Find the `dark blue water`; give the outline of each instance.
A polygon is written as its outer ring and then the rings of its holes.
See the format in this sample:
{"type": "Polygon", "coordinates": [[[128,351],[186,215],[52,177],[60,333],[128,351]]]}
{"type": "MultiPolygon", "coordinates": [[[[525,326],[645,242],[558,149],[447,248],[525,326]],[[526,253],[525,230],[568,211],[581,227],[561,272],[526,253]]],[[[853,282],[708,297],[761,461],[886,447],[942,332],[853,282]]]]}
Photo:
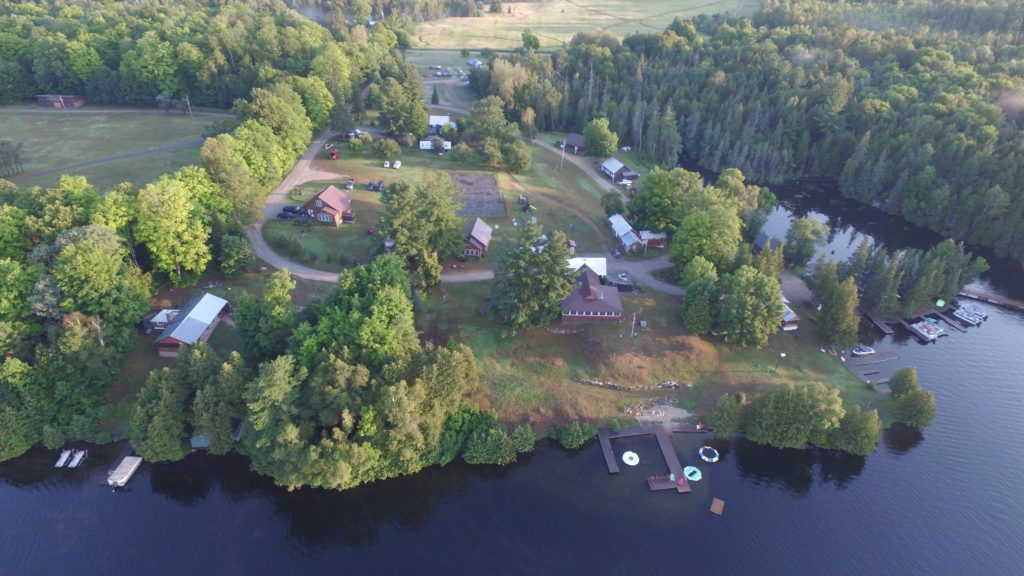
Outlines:
{"type": "MultiPolygon", "coordinates": [[[[126,492],[113,494],[102,483],[121,446],[94,449],[84,471],[53,471],[54,454],[40,449],[0,467],[0,575],[61,574],[297,574],[301,573],[404,574],[1020,574],[1024,569],[1024,505],[1021,501],[1024,453],[1020,446],[1024,408],[1024,315],[983,304],[991,318],[984,326],[922,346],[905,334],[864,333],[880,352],[896,351],[902,364],[917,365],[921,384],[937,393],[939,410],[935,424],[923,433],[901,427],[888,431],[878,452],[865,459],[831,452],[773,450],[740,440],[715,443],[724,457],[717,465],[701,465],[705,477],[690,495],[648,492],[644,477],[663,471],[654,439],[619,440],[615,448],[637,450],[642,465],[610,477],[594,443],[574,454],[546,445],[511,468],[453,466],[340,493],[305,490],[290,493],[249,472],[244,458],[193,455],[180,464],[143,465],[126,492]],[[707,512],[712,496],[726,500],[725,516],[715,517],[707,512]]],[[[999,261],[982,287],[1024,298],[1019,266],[999,261]]],[[[831,213],[839,231],[829,248],[839,257],[858,242],[851,215],[840,221],[831,213]]],[[[928,241],[913,230],[905,238],[883,223],[878,233],[894,248],[928,241]]],[[[673,438],[684,461],[693,462],[700,438],[673,438]]],[[[778,211],[767,226],[775,235],[783,236],[789,211],[778,211]]]]}

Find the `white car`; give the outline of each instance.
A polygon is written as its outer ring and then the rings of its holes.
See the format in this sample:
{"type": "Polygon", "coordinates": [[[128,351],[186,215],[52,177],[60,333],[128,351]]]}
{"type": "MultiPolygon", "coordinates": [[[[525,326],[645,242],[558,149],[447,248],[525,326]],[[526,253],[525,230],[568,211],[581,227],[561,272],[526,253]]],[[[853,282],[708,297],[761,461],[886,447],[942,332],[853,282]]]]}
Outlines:
{"type": "Polygon", "coordinates": [[[400,160],[396,160],[393,164],[393,166],[391,166],[395,169],[400,169],[401,165],[401,161],[400,160]]]}
{"type": "Polygon", "coordinates": [[[390,162],[388,161],[384,161],[383,166],[385,168],[390,168],[390,162]]]}

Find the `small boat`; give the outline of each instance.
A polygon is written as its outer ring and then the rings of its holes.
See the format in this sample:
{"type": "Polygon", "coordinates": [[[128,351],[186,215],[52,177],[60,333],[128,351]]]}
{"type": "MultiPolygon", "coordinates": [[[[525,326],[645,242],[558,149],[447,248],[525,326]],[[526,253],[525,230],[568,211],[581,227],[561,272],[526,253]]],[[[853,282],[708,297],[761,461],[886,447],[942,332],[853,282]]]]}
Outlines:
{"type": "Polygon", "coordinates": [[[685,466],[683,473],[687,480],[695,482],[702,480],[702,475],[699,469],[695,467],[691,466],[685,466]]]}
{"type": "Polygon", "coordinates": [[[710,463],[714,463],[718,461],[720,456],[716,449],[712,447],[708,446],[703,446],[698,452],[699,457],[704,461],[710,463]]]}
{"type": "Polygon", "coordinates": [[[61,453],[59,458],[55,465],[56,468],[64,467],[70,458],[72,454],[72,450],[68,449],[64,449],[61,453]]]}
{"type": "Polygon", "coordinates": [[[134,456],[125,456],[113,471],[111,471],[108,477],[108,485],[115,487],[124,487],[142,463],[143,458],[134,456]]]}
{"type": "Polygon", "coordinates": [[[977,326],[981,324],[984,319],[980,316],[964,309],[958,309],[953,312],[953,316],[967,324],[973,326],[977,326]]]}
{"type": "Polygon", "coordinates": [[[876,352],[872,347],[861,345],[854,348],[851,352],[853,356],[865,356],[875,354],[876,352]]]}
{"type": "Polygon", "coordinates": [[[934,341],[938,338],[946,335],[945,331],[934,322],[922,321],[909,325],[909,327],[923,339],[928,342],[934,341]]]}
{"type": "Polygon", "coordinates": [[[623,454],[622,459],[624,463],[630,466],[635,466],[639,464],[639,458],[636,452],[628,451],[623,454]]]}
{"type": "Polygon", "coordinates": [[[77,468],[87,456],[87,450],[80,450],[75,452],[68,466],[70,468],[77,468]]]}

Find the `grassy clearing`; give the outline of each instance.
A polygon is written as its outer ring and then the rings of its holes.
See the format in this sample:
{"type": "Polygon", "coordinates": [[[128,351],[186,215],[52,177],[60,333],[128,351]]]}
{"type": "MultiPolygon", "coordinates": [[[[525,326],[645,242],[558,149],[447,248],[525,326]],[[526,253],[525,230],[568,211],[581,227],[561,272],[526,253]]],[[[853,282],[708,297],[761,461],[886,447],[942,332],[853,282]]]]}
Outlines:
{"type": "Polygon", "coordinates": [[[353,194],[352,205],[358,220],[354,223],[345,223],[338,227],[317,224],[302,220],[273,220],[264,224],[263,234],[268,243],[296,262],[318,269],[336,272],[349,267],[369,262],[381,247],[382,238],[377,234],[369,234],[369,227],[376,226],[381,205],[377,198],[367,201],[357,197],[376,193],[365,192],[353,194]]]}
{"type": "Polygon", "coordinates": [[[528,28],[538,34],[542,48],[555,48],[570,40],[575,33],[590,30],[608,31],[620,37],[630,34],[660,32],[676,17],[688,18],[704,13],[718,13],[727,12],[742,15],[752,15],[762,4],[756,0],[646,0],[642,2],[622,0],[550,0],[543,2],[504,2],[505,10],[502,14],[485,13],[477,18],[448,18],[418,24],[414,39],[418,46],[440,49],[485,48],[506,49],[522,46],[521,33],[528,28]]]}
{"type": "Polygon", "coordinates": [[[650,396],[674,396],[680,405],[699,414],[708,414],[722,393],[742,391],[752,395],[766,388],[790,382],[820,382],[841,389],[845,404],[878,408],[885,422],[892,422],[889,399],[868,389],[847,371],[837,359],[820,352],[810,324],[798,331],[776,334],[764,350],[743,349],[687,334],[678,318],[679,299],[659,294],[623,294],[624,322],[569,325],[557,324],[552,328],[576,330],[571,334],[556,334],[542,327],[511,337],[502,336],[501,327],[488,311],[489,282],[439,286],[424,303],[418,314],[419,329],[434,342],[460,341],[472,347],[477,356],[482,384],[479,400],[498,411],[504,421],[515,422],[530,419],[546,425],[576,418],[603,420],[623,417],[622,408],[650,396]],[[653,386],[666,381],[686,382],[692,386],[676,391],[660,390],[647,393],[623,393],[594,388],[578,383],[584,377],[634,386],[653,386]],[[632,314],[637,313],[636,336],[630,338],[632,314]]]}
{"type": "MultiPolygon", "coordinates": [[[[545,231],[563,230],[576,242],[580,252],[602,252],[612,241],[603,223],[604,217],[600,204],[601,190],[581,171],[570,163],[565,163],[560,170],[558,156],[535,147],[532,151],[533,167],[526,173],[513,176],[505,173],[495,173],[499,191],[506,205],[508,215],[504,218],[486,217],[486,221],[494,227],[493,244],[484,262],[491,262],[519,225],[534,217],[545,231]],[[536,207],[529,215],[522,211],[518,199],[522,194],[536,207]],[[566,210],[567,205],[577,212],[566,210]]],[[[338,173],[339,181],[349,177],[356,179],[355,199],[376,199],[378,193],[365,191],[365,182],[382,180],[387,184],[397,179],[418,182],[435,172],[492,172],[475,157],[464,163],[453,162],[450,155],[440,156],[432,152],[409,150],[402,152],[402,169],[383,168],[383,162],[370,151],[354,155],[343,147],[339,160],[329,160],[325,151],[315,161],[317,169],[338,173]]],[[[356,239],[366,240],[366,226],[359,226],[361,232],[335,246],[335,253],[342,250],[362,253],[358,244],[348,245],[356,239]]],[[[298,204],[308,199],[322,185],[299,188],[289,199],[298,204]]],[[[269,222],[264,228],[264,235],[286,232],[292,226],[269,222]]],[[[312,239],[299,239],[313,250],[320,250],[312,239]]],[[[366,224],[357,208],[359,224],[366,224]]],[[[315,266],[327,270],[337,270],[322,264],[315,266]]],[[[315,232],[326,236],[329,232],[315,232]]]]}
{"type": "MultiPolygon", "coordinates": [[[[149,111],[112,111],[92,108],[68,113],[37,108],[8,106],[0,108],[0,134],[25,144],[25,176],[14,179],[20,185],[51,185],[57,181],[59,174],[35,177],[28,177],[33,173],[178,143],[200,138],[202,130],[212,122],[210,117],[193,117],[149,111]]],[[[65,173],[86,175],[97,188],[104,189],[125,181],[138,185],[144,184],[167,172],[197,161],[199,146],[68,170],[65,173]]]]}

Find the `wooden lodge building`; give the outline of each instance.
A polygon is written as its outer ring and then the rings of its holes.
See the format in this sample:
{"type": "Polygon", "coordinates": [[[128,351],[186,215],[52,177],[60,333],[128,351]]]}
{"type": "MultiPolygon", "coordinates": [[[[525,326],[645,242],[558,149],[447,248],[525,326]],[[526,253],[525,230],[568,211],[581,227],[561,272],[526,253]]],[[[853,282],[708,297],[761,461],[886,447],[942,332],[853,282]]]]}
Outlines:
{"type": "Polygon", "coordinates": [[[318,222],[335,226],[339,226],[343,223],[352,223],[356,220],[354,212],[351,207],[351,200],[347,193],[333,185],[331,185],[305,203],[302,207],[301,212],[318,222]]]}
{"type": "Polygon", "coordinates": [[[602,285],[598,276],[592,269],[585,265],[581,269],[577,280],[578,284],[561,303],[561,317],[563,321],[618,321],[622,318],[623,309],[618,289],[613,286],[602,285]]]}

